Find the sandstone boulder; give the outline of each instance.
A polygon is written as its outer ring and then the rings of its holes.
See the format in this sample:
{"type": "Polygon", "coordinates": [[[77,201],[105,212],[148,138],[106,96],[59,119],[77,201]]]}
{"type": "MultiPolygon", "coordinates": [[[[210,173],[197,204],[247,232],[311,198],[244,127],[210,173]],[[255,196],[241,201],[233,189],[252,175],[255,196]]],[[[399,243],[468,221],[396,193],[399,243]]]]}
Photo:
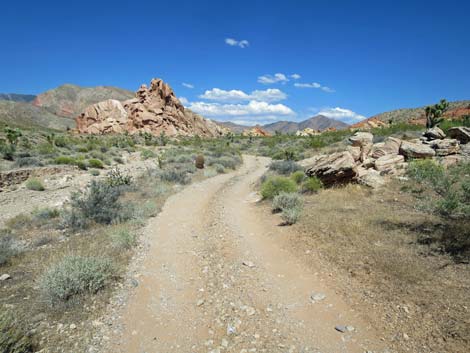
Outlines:
{"type": "Polygon", "coordinates": [[[400,148],[400,154],[404,155],[407,158],[426,158],[435,156],[435,151],[430,146],[425,144],[407,141],[402,141],[400,148]]]}
{"type": "Polygon", "coordinates": [[[128,118],[128,114],[121,103],[120,101],[110,99],[105,101],[94,104],[85,109],[85,110],[77,119],[77,128],[78,132],[83,133],[103,134],[110,133],[119,133],[123,132],[127,125],[128,118]]]}
{"type": "Polygon", "coordinates": [[[392,137],[388,137],[384,142],[380,143],[374,144],[371,151],[371,157],[375,159],[376,159],[389,154],[393,154],[395,155],[399,153],[399,148],[401,144],[401,140],[397,138],[392,137]]]}
{"type": "Polygon", "coordinates": [[[340,152],[329,155],[322,156],[315,161],[314,165],[310,167],[305,171],[308,176],[316,176],[327,186],[338,184],[342,184],[353,181],[357,175],[356,165],[353,157],[349,152],[345,151],[346,152],[340,152]]]}
{"type": "Polygon", "coordinates": [[[443,131],[443,130],[436,126],[437,127],[430,128],[425,131],[423,135],[429,140],[434,140],[441,139],[445,138],[445,134],[443,131]]]}
{"type": "Polygon", "coordinates": [[[357,182],[360,184],[376,189],[380,187],[385,184],[385,179],[381,176],[380,172],[377,171],[373,169],[367,169],[362,167],[358,167],[358,174],[356,178],[357,182]]]}
{"type": "Polygon", "coordinates": [[[396,165],[404,162],[404,156],[400,155],[387,154],[379,158],[375,161],[375,168],[377,171],[384,172],[392,172],[393,169],[395,169],[396,165]]]}
{"type": "Polygon", "coordinates": [[[359,147],[365,146],[367,145],[371,145],[373,140],[373,136],[371,133],[367,132],[357,132],[349,138],[350,143],[351,141],[352,146],[359,147]]]}
{"type": "Polygon", "coordinates": [[[468,127],[456,127],[449,129],[448,134],[450,138],[456,139],[462,144],[466,144],[470,142],[470,128],[468,127]]]}
{"type": "Polygon", "coordinates": [[[361,148],[359,147],[352,146],[348,146],[347,149],[347,151],[351,154],[355,161],[359,161],[361,156],[361,148]]]}
{"type": "Polygon", "coordinates": [[[435,140],[430,142],[429,145],[430,146],[435,150],[437,156],[445,156],[453,154],[459,153],[460,149],[460,145],[458,140],[454,139],[444,139],[440,140],[435,140]]]}

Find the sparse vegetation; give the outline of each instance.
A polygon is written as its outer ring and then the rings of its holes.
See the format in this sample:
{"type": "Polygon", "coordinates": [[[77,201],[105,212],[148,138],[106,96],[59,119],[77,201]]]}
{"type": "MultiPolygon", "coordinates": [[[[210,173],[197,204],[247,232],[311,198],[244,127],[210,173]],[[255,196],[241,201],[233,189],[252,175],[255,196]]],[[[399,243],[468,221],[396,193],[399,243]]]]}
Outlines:
{"type": "Polygon", "coordinates": [[[286,192],[289,193],[297,191],[297,187],[294,181],[286,177],[275,176],[273,177],[269,177],[262,183],[261,188],[261,194],[264,199],[271,199],[278,195],[282,192],[286,192]]]}
{"type": "Polygon", "coordinates": [[[287,160],[283,161],[274,161],[269,165],[269,169],[280,174],[285,175],[289,175],[297,171],[301,171],[303,168],[298,164],[292,160],[287,160]]]}
{"type": "Polygon", "coordinates": [[[303,180],[303,181],[301,185],[301,191],[304,193],[314,193],[319,191],[323,186],[321,180],[316,177],[308,177],[303,180]]]}
{"type": "Polygon", "coordinates": [[[0,313],[0,353],[25,353],[34,352],[33,347],[30,336],[27,333],[27,331],[24,327],[10,310],[6,310],[2,309],[0,313]]]}
{"type": "Polygon", "coordinates": [[[44,185],[43,185],[42,181],[37,178],[30,178],[26,183],[26,188],[30,190],[37,191],[44,191],[45,189],[44,185]]]}
{"type": "Polygon", "coordinates": [[[301,208],[303,203],[301,197],[298,193],[293,192],[287,193],[289,192],[282,192],[274,197],[272,204],[272,208],[273,212],[282,212],[288,209],[297,208],[301,208]]]}
{"type": "Polygon", "coordinates": [[[43,297],[52,306],[70,301],[75,296],[88,293],[94,294],[107,285],[110,280],[115,276],[115,271],[112,264],[109,260],[97,258],[71,255],[58,262],[44,274],[40,281],[40,286],[43,297]]]}
{"type": "Polygon", "coordinates": [[[7,263],[11,257],[13,257],[17,252],[13,239],[10,235],[5,234],[1,234],[3,235],[0,235],[0,266],[1,266],[7,263]]]}
{"type": "Polygon", "coordinates": [[[129,227],[125,226],[118,226],[110,231],[109,235],[114,246],[124,249],[129,249],[133,247],[136,243],[136,236],[129,227]]]}
{"type": "Polygon", "coordinates": [[[88,162],[88,166],[91,168],[99,169],[103,169],[104,167],[104,165],[102,161],[98,159],[89,159],[88,162]]]}
{"type": "Polygon", "coordinates": [[[192,178],[188,175],[187,171],[183,170],[169,169],[171,170],[166,170],[161,173],[160,176],[161,180],[163,181],[180,184],[183,185],[190,183],[191,179],[192,178]]]}

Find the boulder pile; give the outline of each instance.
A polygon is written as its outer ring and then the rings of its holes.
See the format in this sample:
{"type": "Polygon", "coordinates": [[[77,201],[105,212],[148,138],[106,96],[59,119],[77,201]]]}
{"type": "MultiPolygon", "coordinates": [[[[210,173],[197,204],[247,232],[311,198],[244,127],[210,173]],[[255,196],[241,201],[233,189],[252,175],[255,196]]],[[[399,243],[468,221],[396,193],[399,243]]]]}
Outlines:
{"type": "Polygon", "coordinates": [[[374,136],[368,132],[357,132],[349,138],[350,145],[346,151],[317,156],[313,161],[313,165],[306,169],[306,175],[311,176],[316,176],[327,186],[356,182],[375,188],[379,187],[385,183],[388,177],[404,175],[409,160],[415,159],[430,158],[435,159],[445,167],[465,160],[470,161],[470,128],[464,127],[457,127],[449,129],[448,138],[438,126],[425,131],[422,137],[418,139],[407,141],[392,137],[386,138],[383,142],[373,143],[374,136]]]}
{"type": "Polygon", "coordinates": [[[164,133],[168,136],[192,136],[197,135],[207,137],[216,137],[224,134],[224,130],[214,123],[184,108],[169,85],[165,83],[160,79],[153,79],[149,87],[142,85],[136,93],[135,98],[121,102],[117,100],[108,100],[94,104],[86,108],[84,112],[76,118],[77,129],[78,133],[91,134],[127,133],[146,132],[156,135],[164,133]]]}

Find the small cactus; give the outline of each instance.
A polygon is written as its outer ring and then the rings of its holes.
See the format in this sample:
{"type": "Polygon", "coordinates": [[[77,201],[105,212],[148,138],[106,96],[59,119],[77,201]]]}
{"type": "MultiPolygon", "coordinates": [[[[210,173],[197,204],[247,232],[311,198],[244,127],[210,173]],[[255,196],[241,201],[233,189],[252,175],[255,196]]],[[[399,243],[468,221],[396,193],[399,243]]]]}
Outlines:
{"type": "Polygon", "coordinates": [[[195,162],[195,164],[196,168],[201,169],[205,168],[204,167],[205,160],[203,155],[197,155],[195,162]]]}

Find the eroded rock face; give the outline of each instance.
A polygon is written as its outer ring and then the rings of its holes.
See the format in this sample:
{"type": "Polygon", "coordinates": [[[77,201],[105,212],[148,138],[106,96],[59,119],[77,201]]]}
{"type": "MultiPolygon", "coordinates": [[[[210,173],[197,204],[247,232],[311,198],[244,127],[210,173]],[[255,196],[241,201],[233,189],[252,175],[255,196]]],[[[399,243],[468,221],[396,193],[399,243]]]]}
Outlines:
{"type": "Polygon", "coordinates": [[[351,141],[352,146],[359,147],[365,146],[367,145],[371,145],[373,140],[373,136],[371,133],[365,132],[357,132],[349,138],[350,143],[351,141]]]}
{"type": "Polygon", "coordinates": [[[389,154],[383,156],[379,158],[375,161],[375,169],[378,171],[390,171],[395,168],[395,166],[404,162],[404,156],[400,155],[389,154]]]}
{"type": "Polygon", "coordinates": [[[462,144],[466,144],[470,142],[470,128],[466,127],[456,127],[449,129],[448,133],[450,138],[456,139],[462,144]]]}
{"type": "Polygon", "coordinates": [[[242,135],[244,136],[248,136],[261,137],[272,136],[268,132],[264,130],[259,126],[256,126],[252,128],[244,131],[243,131],[242,135]]]}
{"type": "Polygon", "coordinates": [[[142,85],[136,93],[135,98],[122,102],[110,100],[95,104],[87,108],[76,120],[78,133],[99,134],[116,133],[125,132],[134,133],[143,131],[156,135],[164,133],[168,136],[192,136],[196,135],[208,137],[215,137],[223,134],[223,130],[216,124],[184,108],[169,85],[165,83],[160,79],[153,79],[149,87],[142,85]]]}
{"type": "Polygon", "coordinates": [[[454,139],[445,139],[441,140],[435,140],[430,142],[429,144],[435,151],[437,156],[445,156],[458,153],[460,150],[460,145],[458,140],[454,139]]]}
{"type": "Polygon", "coordinates": [[[345,151],[319,157],[315,162],[314,165],[306,170],[306,174],[311,177],[314,176],[318,177],[324,184],[328,186],[350,182],[357,176],[357,170],[355,161],[353,157],[349,152],[345,151]]]}
{"type": "Polygon", "coordinates": [[[427,129],[423,135],[429,140],[444,139],[446,135],[445,134],[439,127],[432,127],[434,128],[427,129]]]}
{"type": "Polygon", "coordinates": [[[408,141],[403,141],[400,147],[400,153],[404,155],[405,157],[410,158],[426,158],[435,156],[435,152],[430,146],[423,144],[410,142],[408,141]]]}

